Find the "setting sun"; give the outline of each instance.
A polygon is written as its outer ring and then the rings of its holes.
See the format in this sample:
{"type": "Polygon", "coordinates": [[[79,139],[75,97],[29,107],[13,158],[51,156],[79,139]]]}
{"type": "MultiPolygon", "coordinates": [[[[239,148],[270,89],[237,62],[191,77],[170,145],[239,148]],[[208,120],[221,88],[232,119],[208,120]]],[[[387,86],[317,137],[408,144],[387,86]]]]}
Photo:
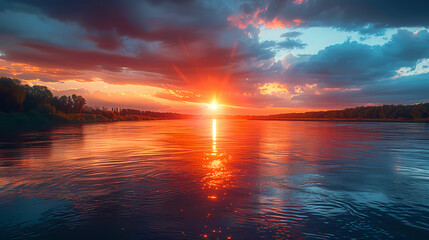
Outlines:
{"type": "Polygon", "coordinates": [[[220,108],[220,105],[217,104],[216,100],[213,100],[211,104],[208,105],[209,109],[216,110],[220,108]]]}

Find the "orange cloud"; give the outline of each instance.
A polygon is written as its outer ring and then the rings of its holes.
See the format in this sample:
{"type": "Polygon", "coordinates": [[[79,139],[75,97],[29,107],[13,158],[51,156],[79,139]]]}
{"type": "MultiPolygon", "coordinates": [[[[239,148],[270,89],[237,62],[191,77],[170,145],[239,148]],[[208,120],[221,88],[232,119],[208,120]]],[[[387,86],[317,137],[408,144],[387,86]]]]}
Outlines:
{"type": "Polygon", "coordinates": [[[293,23],[297,24],[295,25],[299,25],[304,21],[302,19],[293,19],[293,23]]]}
{"type": "Polygon", "coordinates": [[[259,87],[260,93],[266,95],[284,95],[289,93],[289,91],[286,85],[275,82],[273,83],[266,83],[263,85],[259,87]]]}
{"type": "Polygon", "coordinates": [[[182,90],[175,90],[169,89],[156,93],[155,95],[156,97],[173,101],[192,102],[201,102],[201,94],[190,91],[182,90]]]}
{"type": "MultiPolygon", "coordinates": [[[[263,15],[267,10],[267,8],[263,9],[258,8],[255,12],[248,14],[244,14],[236,16],[230,16],[226,19],[231,22],[232,25],[237,27],[241,29],[244,29],[251,25],[255,27],[258,27],[262,25],[267,28],[275,29],[296,26],[300,25],[304,21],[301,19],[293,19],[292,21],[276,17],[270,20],[266,19],[263,15]]],[[[304,0],[299,0],[300,5],[304,0]]]]}
{"type": "Polygon", "coordinates": [[[308,2],[308,0],[295,0],[292,2],[299,5],[302,4],[304,2],[308,2]]]}
{"type": "MultiPolygon", "coordinates": [[[[61,81],[71,81],[86,82],[90,82],[93,80],[85,80],[78,77],[79,73],[72,71],[62,69],[58,68],[52,68],[35,66],[30,64],[12,62],[5,60],[0,60],[0,75],[8,76],[21,79],[19,80],[28,80],[26,81],[39,80],[44,81],[44,79],[61,79],[61,81]]],[[[48,81],[54,81],[52,80],[45,80],[48,81]]]]}
{"type": "Polygon", "coordinates": [[[337,91],[341,90],[341,88],[323,88],[324,91],[337,91]]]}
{"type": "Polygon", "coordinates": [[[267,29],[268,28],[275,29],[280,28],[284,28],[286,26],[285,22],[284,22],[280,20],[277,17],[272,20],[270,21],[263,21],[263,20],[261,21],[267,29]]]}

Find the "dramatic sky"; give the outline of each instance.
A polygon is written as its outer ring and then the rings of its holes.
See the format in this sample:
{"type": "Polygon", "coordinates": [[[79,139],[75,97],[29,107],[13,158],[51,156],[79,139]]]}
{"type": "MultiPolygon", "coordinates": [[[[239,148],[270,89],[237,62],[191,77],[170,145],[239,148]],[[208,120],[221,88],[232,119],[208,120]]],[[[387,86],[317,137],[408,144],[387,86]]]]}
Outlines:
{"type": "Polygon", "coordinates": [[[222,105],[220,112],[230,114],[262,114],[351,107],[366,105],[395,104],[410,104],[429,101],[429,1],[383,0],[317,0],[251,1],[215,0],[211,1],[181,0],[124,0],[120,1],[56,0],[0,0],[0,75],[22,79],[25,83],[46,85],[57,95],[76,93],[84,96],[90,106],[124,107],[148,110],[190,113],[204,113],[213,100],[222,105]]]}

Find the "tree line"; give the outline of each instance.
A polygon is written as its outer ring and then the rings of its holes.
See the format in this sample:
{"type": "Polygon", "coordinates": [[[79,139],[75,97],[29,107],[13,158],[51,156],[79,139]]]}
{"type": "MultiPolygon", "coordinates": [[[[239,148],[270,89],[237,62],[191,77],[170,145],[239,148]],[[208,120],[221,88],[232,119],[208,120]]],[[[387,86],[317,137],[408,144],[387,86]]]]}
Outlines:
{"type": "Polygon", "coordinates": [[[98,107],[93,108],[91,107],[85,107],[83,113],[91,113],[103,115],[105,117],[110,119],[114,119],[122,117],[132,116],[141,117],[145,117],[151,119],[187,119],[195,117],[195,115],[177,113],[167,112],[142,111],[141,110],[121,108],[112,108],[112,110],[108,110],[107,108],[103,107],[102,108],[98,107]]]}
{"type": "Polygon", "coordinates": [[[53,113],[60,112],[68,114],[71,113],[81,113],[86,102],[86,101],[83,97],[74,94],[71,96],[60,96],[62,97],[53,96],[52,92],[45,86],[39,85],[30,86],[22,84],[20,80],[6,77],[0,77],[0,112],[12,113],[13,112],[27,112],[33,110],[42,113],[53,113]]]}
{"type": "Polygon", "coordinates": [[[271,115],[267,118],[308,118],[331,119],[353,119],[386,120],[428,120],[429,116],[429,103],[420,103],[413,105],[394,105],[372,106],[349,108],[342,110],[320,111],[300,113],[292,113],[271,115]]]}
{"type": "MultiPolygon", "coordinates": [[[[21,80],[5,77],[0,77],[0,112],[11,113],[34,111],[45,114],[54,114],[58,117],[61,113],[65,114],[76,113],[83,113],[82,118],[84,114],[97,116],[103,121],[112,120],[135,120],[158,119],[181,119],[193,117],[191,115],[165,112],[142,111],[133,109],[122,109],[116,108],[111,111],[104,107],[101,108],[97,107],[94,108],[85,106],[86,102],[84,97],[75,95],[58,97],[53,95],[51,91],[46,86],[38,85],[31,86],[22,84],[21,80]]],[[[69,118],[72,116],[60,116],[64,118],[69,118]]],[[[76,115],[72,119],[78,118],[76,115]]]]}

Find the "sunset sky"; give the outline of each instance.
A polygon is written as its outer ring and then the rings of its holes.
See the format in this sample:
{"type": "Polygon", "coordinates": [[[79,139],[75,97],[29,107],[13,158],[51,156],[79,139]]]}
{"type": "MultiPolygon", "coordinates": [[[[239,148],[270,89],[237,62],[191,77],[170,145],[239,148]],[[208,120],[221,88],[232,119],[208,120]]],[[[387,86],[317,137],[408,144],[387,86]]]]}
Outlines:
{"type": "Polygon", "coordinates": [[[198,1],[151,0],[97,1],[0,0],[0,75],[18,78],[29,84],[47,85],[55,95],[76,93],[86,97],[89,106],[100,106],[187,113],[203,113],[209,111],[217,111],[227,114],[265,114],[351,107],[366,105],[395,104],[411,104],[429,101],[429,1],[368,0],[360,1],[351,0],[235,1],[230,0],[198,1]],[[209,104],[215,102],[220,105],[220,109],[210,109],[209,104]]]}

